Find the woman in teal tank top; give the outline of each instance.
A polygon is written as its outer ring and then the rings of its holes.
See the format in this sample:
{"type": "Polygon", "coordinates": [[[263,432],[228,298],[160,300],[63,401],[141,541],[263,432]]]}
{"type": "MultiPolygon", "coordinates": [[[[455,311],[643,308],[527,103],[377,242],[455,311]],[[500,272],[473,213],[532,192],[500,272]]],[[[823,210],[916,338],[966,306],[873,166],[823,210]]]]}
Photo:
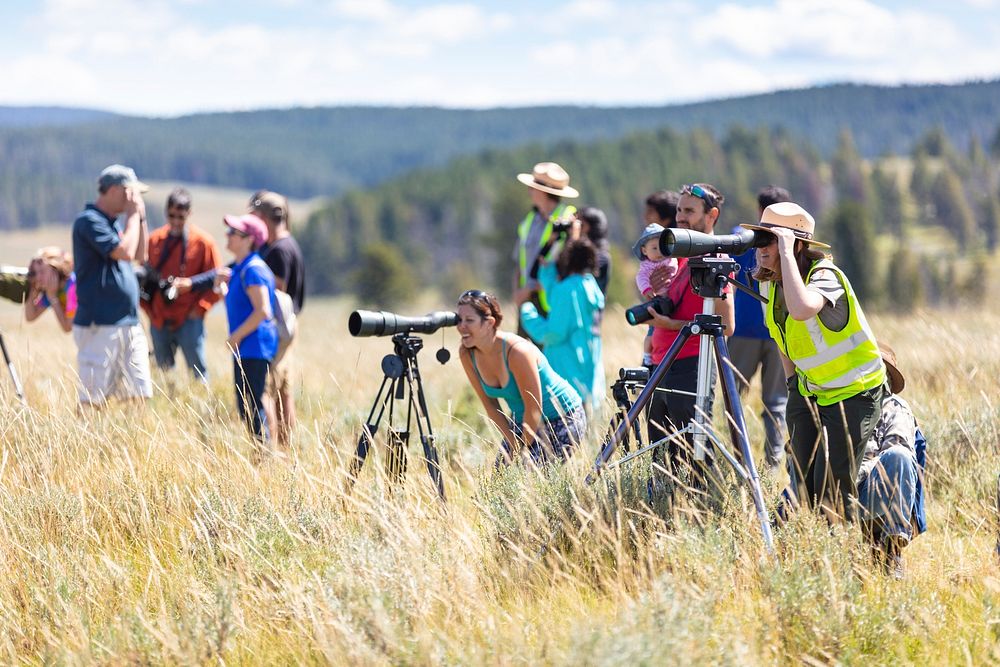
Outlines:
{"type": "Polygon", "coordinates": [[[534,344],[514,334],[501,331],[502,314],[496,297],[479,290],[471,290],[464,293],[458,301],[458,331],[461,336],[460,358],[468,378],[486,410],[487,415],[503,435],[502,454],[506,460],[528,454],[536,464],[568,457],[584,436],[586,429],[586,417],[579,394],[567,381],[554,372],[543,355],[534,344]],[[512,415],[506,416],[501,408],[501,398],[512,415]]]}

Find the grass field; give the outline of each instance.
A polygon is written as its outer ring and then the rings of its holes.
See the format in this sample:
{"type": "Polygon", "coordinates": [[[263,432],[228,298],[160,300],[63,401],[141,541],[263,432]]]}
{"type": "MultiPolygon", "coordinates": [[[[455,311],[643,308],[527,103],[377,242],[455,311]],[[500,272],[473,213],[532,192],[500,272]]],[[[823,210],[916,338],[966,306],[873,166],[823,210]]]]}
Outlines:
{"type": "MultiPolygon", "coordinates": [[[[895,345],[908,379],[907,395],[931,439],[927,482],[930,529],[906,550],[907,577],[898,583],[876,573],[857,531],[832,528],[806,512],[777,532],[777,558],[767,559],[747,495],[733,484],[714,512],[695,512],[682,499],[670,514],[644,505],[645,466],[636,464],[590,488],[582,480],[597,449],[600,423],[582,455],[560,470],[489,472],[496,446],[457,362],[439,366],[432,355],[441,343],[456,351],[453,328],[428,337],[420,358],[445,472],[448,503],[436,501],[413,441],[406,487],[392,495],[372,459],[351,494],[345,490],[345,467],[381,375],[378,361],[392,349],[388,339],[352,339],[346,333],[347,303],[312,300],[304,313],[299,347],[301,420],[289,458],[253,466],[249,441],[235,418],[221,309],[209,316],[210,389],[187,382],[183,373],[156,376],[157,393],[144,412],[117,406],[86,422],[75,417],[75,348],[49,315],[28,327],[13,304],[0,305],[0,324],[27,390],[29,408],[16,404],[6,375],[0,378],[0,548],[7,574],[0,586],[0,663],[335,664],[982,664],[1000,661],[1000,586],[994,554],[1000,362],[999,315],[980,311],[924,312],[901,318],[874,317],[877,333],[895,345]]],[[[615,309],[604,323],[608,372],[636,362],[639,336],[615,309]]],[[[756,442],[758,402],[752,395],[747,407],[756,442]]],[[[443,305],[423,302],[406,310],[413,315],[443,305]]],[[[779,485],[765,478],[768,500],[773,503],[779,485]]]]}

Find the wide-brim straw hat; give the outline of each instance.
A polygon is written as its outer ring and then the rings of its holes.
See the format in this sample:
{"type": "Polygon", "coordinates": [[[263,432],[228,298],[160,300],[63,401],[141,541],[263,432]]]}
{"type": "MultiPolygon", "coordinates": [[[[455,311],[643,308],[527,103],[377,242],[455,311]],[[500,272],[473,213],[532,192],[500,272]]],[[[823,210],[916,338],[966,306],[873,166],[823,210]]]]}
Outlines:
{"type": "Polygon", "coordinates": [[[534,189],[561,197],[574,198],[579,197],[579,191],[569,186],[570,178],[567,172],[559,164],[552,162],[543,162],[535,165],[531,174],[525,173],[519,173],[516,178],[523,184],[534,189]]]}
{"type": "Polygon", "coordinates": [[[742,224],[741,227],[753,230],[770,231],[775,228],[785,228],[791,230],[797,239],[814,246],[824,248],[831,248],[828,244],[814,240],[815,220],[805,209],[793,202],[780,202],[771,205],[763,210],[759,224],[742,224]]]}
{"type": "Polygon", "coordinates": [[[881,354],[882,359],[886,367],[889,380],[890,388],[893,394],[899,394],[905,387],[905,378],[896,365],[896,357],[892,348],[879,340],[878,344],[881,354]]]}

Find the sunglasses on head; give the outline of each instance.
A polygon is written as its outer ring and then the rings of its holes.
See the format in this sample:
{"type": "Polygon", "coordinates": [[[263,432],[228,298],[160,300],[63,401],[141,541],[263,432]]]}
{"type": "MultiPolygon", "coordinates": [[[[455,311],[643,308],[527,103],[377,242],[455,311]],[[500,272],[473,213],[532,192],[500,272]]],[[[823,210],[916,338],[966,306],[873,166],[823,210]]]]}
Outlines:
{"type": "Polygon", "coordinates": [[[689,184],[684,186],[681,188],[680,195],[689,194],[699,198],[706,202],[710,208],[718,206],[716,196],[698,184],[689,184]]]}
{"type": "Polygon", "coordinates": [[[460,297],[459,300],[470,299],[479,299],[489,297],[488,293],[478,289],[473,289],[465,291],[460,297]]]}

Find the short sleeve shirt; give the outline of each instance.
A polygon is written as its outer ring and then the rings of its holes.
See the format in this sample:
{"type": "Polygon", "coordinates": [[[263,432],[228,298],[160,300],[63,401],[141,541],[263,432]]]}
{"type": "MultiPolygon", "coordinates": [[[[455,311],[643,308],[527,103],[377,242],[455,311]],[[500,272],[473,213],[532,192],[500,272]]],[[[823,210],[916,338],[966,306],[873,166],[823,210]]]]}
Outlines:
{"type": "Polygon", "coordinates": [[[120,245],[122,231],[117,221],[109,216],[92,204],[88,204],[84,211],[74,221],[72,233],[72,245],[76,280],[77,308],[73,323],[80,326],[130,326],[138,324],[138,311],[139,291],[134,269],[129,261],[111,259],[110,254],[120,245]]]}
{"type": "MultiPolygon", "coordinates": [[[[229,334],[231,334],[248,319],[253,312],[253,305],[246,291],[246,287],[264,285],[267,289],[267,294],[272,306],[272,313],[274,308],[274,277],[270,270],[256,253],[251,253],[247,258],[233,267],[225,302],[228,319],[229,334]]],[[[275,321],[273,316],[260,324],[257,329],[241,341],[239,351],[241,357],[251,359],[273,359],[278,349],[278,335],[275,321]]]]}
{"type": "MultiPolygon", "coordinates": [[[[844,288],[837,276],[834,272],[828,269],[820,269],[813,272],[807,284],[807,288],[820,294],[826,302],[820,311],[818,317],[826,328],[832,331],[840,331],[847,325],[850,314],[849,305],[844,288]]],[[[776,316],[783,327],[788,315],[782,290],[778,288],[775,292],[777,309],[776,316]]]]}
{"type": "Polygon", "coordinates": [[[285,291],[292,297],[296,313],[300,312],[304,304],[305,292],[305,276],[303,255],[300,247],[293,237],[286,236],[265,247],[261,251],[261,256],[275,277],[283,280],[286,287],[285,291]]]}

